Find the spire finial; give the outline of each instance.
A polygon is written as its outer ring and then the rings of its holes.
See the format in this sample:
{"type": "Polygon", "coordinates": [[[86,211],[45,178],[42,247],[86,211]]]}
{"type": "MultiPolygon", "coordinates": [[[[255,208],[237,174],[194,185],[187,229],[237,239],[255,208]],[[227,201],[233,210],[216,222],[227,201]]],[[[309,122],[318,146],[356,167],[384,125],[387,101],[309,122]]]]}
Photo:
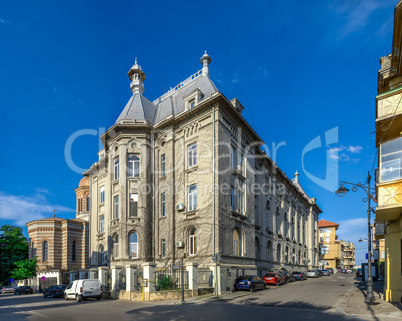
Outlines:
{"type": "Polygon", "coordinates": [[[137,64],[137,56],[135,59],[135,64],[137,64]]]}
{"type": "Polygon", "coordinates": [[[143,81],[145,80],[145,73],[142,71],[141,66],[138,65],[137,60],[137,56],[135,59],[135,63],[131,68],[128,73],[129,78],[131,81],[130,88],[133,93],[138,92],[142,94],[144,91],[143,81]]]}
{"type": "Polygon", "coordinates": [[[210,56],[208,55],[206,49],[205,52],[203,56],[201,57],[200,61],[203,66],[202,71],[202,75],[205,76],[209,76],[209,67],[208,65],[210,64],[211,60],[210,56]]]}
{"type": "Polygon", "coordinates": [[[299,175],[299,174],[297,170],[296,171],[294,175],[295,179],[293,180],[297,183],[299,183],[299,177],[298,179],[299,175]]]}

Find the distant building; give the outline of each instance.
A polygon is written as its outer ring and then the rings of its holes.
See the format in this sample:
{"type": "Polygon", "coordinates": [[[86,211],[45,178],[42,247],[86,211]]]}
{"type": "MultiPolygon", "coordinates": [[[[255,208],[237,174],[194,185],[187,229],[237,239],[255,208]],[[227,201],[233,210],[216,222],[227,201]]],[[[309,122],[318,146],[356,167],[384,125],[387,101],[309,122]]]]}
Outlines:
{"type": "MultiPolygon", "coordinates": [[[[84,175],[90,177],[91,206],[90,211],[91,241],[91,267],[105,265],[110,267],[155,262],[160,268],[174,263],[184,257],[184,263],[197,263],[200,268],[210,269],[216,258],[228,274],[232,268],[238,273],[257,273],[261,275],[271,269],[285,267],[291,270],[297,270],[318,267],[318,217],[321,211],[314,198],[309,198],[300,185],[297,172],[293,179],[288,178],[260,147],[264,143],[242,115],[244,108],[237,98],[227,99],[217,88],[210,78],[209,71],[210,57],[205,53],[201,58],[202,69],[152,102],[143,96],[145,73],[136,61],[128,73],[132,95],[114,125],[101,137],[104,148],[98,152],[99,158],[84,175]],[[255,185],[266,189],[253,190],[255,185]]],[[[229,275],[221,279],[228,279],[227,289],[233,285],[229,275]]]]}
{"type": "Polygon", "coordinates": [[[76,190],[76,198],[77,208],[76,219],[65,219],[53,216],[48,218],[32,221],[27,223],[29,242],[29,258],[37,258],[37,278],[33,285],[36,285],[38,290],[42,290],[52,284],[65,284],[69,282],[70,278],[70,271],[76,271],[71,274],[78,279],[80,269],[85,269],[88,267],[89,229],[88,217],[89,213],[89,180],[87,176],[80,180],[79,186],[76,190]]]}
{"type": "Polygon", "coordinates": [[[319,232],[320,254],[320,263],[321,267],[326,268],[331,268],[335,269],[341,266],[341,244],[335,232],[339,229],[339,224],[322,219],[318,221],[319,232]]]}
{"type": "Polygon", "coordinates": [[[385,287],[384,291],[386,300],[392,302],[402,302],[401,260],[402,246],[401,238],[402,234],[402,139],[401,135],[402,125],[402,7],[402,0],[395,7],[393,36],[391,53],[381,58],[381,67],[378,73],[378,87],[376,99],[376,146],[378,150],[378,169],[376,177],[376,193],[377,203],[375,219],[376,229],[375,240],[385,239],[385,287]]]}
{"type": "Polygon", "coordinates": [[[341,243],[341,254],[340,267],[345,269],[352,270],[355,266],[355,245],[351,242],[349,242],[341,240],[340,245],[341,243]]]}

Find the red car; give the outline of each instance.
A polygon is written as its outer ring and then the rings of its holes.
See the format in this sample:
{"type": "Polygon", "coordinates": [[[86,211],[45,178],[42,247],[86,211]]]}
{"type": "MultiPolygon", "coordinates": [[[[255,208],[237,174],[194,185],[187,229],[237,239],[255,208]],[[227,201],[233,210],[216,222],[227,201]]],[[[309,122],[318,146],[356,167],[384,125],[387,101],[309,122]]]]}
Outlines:
{"type": "Polygon", "coordinates": [[[267,272],[263,277],[263,281],[264,279],[265,283],[275,285],[277,286],[281,284],[285,284],[285,280],[284,276],[276,272],[267,272]]]}

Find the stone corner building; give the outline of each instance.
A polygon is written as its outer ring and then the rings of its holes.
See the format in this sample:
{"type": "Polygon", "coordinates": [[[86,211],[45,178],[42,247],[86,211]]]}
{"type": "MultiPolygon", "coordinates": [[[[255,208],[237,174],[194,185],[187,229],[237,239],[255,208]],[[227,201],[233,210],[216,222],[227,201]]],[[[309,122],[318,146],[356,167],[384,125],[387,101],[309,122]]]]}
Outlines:
{"type": "Polygon", "coordinates": [[[55,284],[68,284],[70,277],[78,278],[80,271],[82,277],[89,265],[89,209],[90,205],[89,184],[89,179],[85,177],[80,180],[79,186],[76,190],[76,202],[77,206],[76,219],[65,219],[54,216],[55,214],[51,217],[32,221],[27,223],[28,234],[29,238],[29,258],[37,258],[37,272],[36,279],[27,281],[34,283],[31,285],[40,291],[49,286],[55,284]]]}
{"type": "Polygon", "coordinates": [[[243,107],[237,98],[229,100],[219,91],[210,78],[209,71],[210,57],[205,53],[200,60],[203,68],[152,102],[143,96],[145,75],[136,60],[128,74],[132,96],[114,124],[101,138],[105,149],[99,150],[99,160],[84,174],[90,178],[91,209],[90,214],[90,239],[91,267],[106,266],[111,267],[154,262],[161,268],[176,262],[184,257],[184,263],[197,263],[199,268],[212,267],[214,254],[219,254],[219,262],[221,267],[249,273],[261,274],[274,268],[286,267],[291,270],[295,270],[318,267],[318,216],[321,212],[314,198],[309,198],[299,184],[297,171],[293,180],[289,179],[261,149],[262,140],[242,116],[243,107]]]}

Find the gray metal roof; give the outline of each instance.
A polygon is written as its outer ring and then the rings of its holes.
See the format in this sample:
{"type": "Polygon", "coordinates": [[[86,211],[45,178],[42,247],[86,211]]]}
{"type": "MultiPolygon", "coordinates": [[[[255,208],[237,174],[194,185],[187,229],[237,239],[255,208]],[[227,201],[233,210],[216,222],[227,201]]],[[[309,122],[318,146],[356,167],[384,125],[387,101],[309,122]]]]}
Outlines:
{"type": "Polygon", "coordinates": [[[172,115],[177,115],[185,110],[185,102],[183,98],[185,96],[198,88],[203,94],[206,97],[211,95],[218,91],[217,88],[209,77],[201,75],[179,89],[169,96],[158,103],[156,105],[143,96],[139,91],[135,92],[126,105],[116,122],[127,119],[128,120],[145,120],[154,125],[172,115]]]}

